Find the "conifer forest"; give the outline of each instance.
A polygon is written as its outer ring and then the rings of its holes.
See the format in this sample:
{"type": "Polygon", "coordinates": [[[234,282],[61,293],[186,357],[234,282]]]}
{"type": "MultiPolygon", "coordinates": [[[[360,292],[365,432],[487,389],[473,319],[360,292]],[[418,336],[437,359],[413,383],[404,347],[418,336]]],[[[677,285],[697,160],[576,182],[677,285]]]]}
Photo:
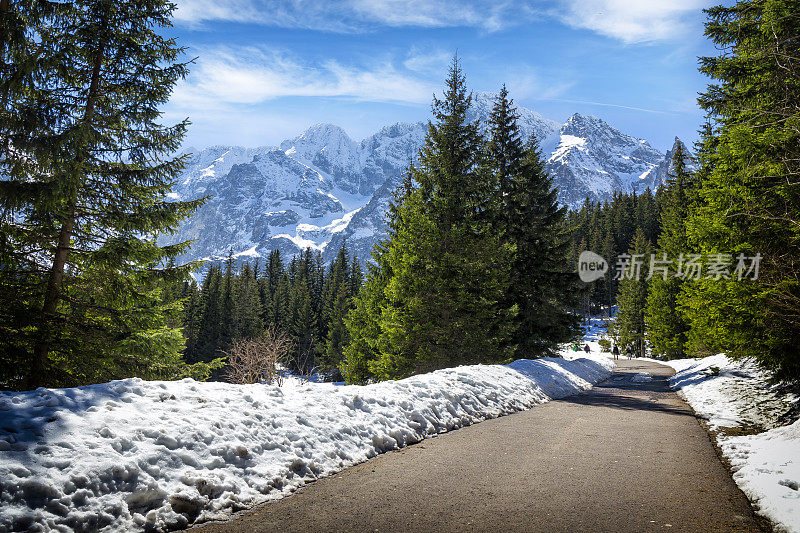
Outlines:
{"type": "Polygon", "coordinates": [[[0,0],[0,532],[164,533],[201,527],[210,533],[308,531],[524,532],[800,531],[800,0],[592,0],[229,0],[0,0]]]}
{"type": "Polygon", "coordinates": [[[233,339],[254,337],[271,324],[293,339],[294,366],[319,368],[328,378],[356,383],[398,378],[458,364],[499,362],[554,354],[558,345],[578,337],[582,317],[616,310],[618,342],[669,359],[725,352],[732,357],[756,360],[778,379],[795,380],[800,374],[797,212],[798,88],[795,50],[798,19],[786,3],[749,1],[707,10],[706,34],[721,54],[701,59],[700,70],[711,82],[698,99],[707,116],[696,146],[677,145],[666,184],[657,188],[616,193],[603,203],[588,199],[576,210],[561,206],[537,139],[521,135],[512,95],[502,85],[484,124],[469,119],[472,96],[459,60],[453,59],[440,97],[435,97],[422,148],[410,163],[385,215],[388,233],[363,265],[344,248],[329,265],[311,248],[295,256],[277,252],[256,261],[230,258],[205,264],[174,261],[193,243],[159,245],[158,234],[171,231],[208,198],[169,202],[167,196],[188,155],[175,155],[190,122],[161,125],[159,108],[191,67],[175,38],[165,38],[156,30],[170,23],[171,3],[153,2],[3,2],[0,138],[1,263],[0,382],[7,388],[79,385],[132,376],[169,378],[222,376],[227,347],[233,339]],[[761,254],[758,279],[668,277],[631,280],[608,277],[586,285],[576,280],[576,266],[581,250],[592,250],[609,259],[625,254],[668,255],[761,254]]]}

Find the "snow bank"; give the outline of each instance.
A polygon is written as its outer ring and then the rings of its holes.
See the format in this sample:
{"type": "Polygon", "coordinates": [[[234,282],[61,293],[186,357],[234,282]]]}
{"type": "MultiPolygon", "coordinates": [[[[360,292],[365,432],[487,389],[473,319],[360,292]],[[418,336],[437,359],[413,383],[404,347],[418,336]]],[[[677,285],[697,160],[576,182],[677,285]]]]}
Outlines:
{"type": "Polygon", "coordinates": [[[775,524],[777,531],[800,532],[800,419],[793,424],[773,429],[757,435],[732,437],[723,438],[720,443],[723,453],[730,462],[734,472],[734,479],[759,512],[770,519],[775,524]]]}
{"type": "Polygon", "coordinates": [[[712,429],[747,426],[766,430],[779,426],[782,415],[789,411],[798,399],[792,395],[780,394],[771,386],[767,375],[751,362],[737,362],[730,360],[722,353],[714,356],[698,359],[688,359],[669,361],[658,361],[675,369],[677,373],[669,380],[672,388],[678,390],[699,416],[707,420],[712,429]]]}
{"type": "Polygon", "coordinates": [[[72,389],[40,389],[22,393],[0,392],[0,530],[170,530],[196,522],[225,518],[235,510],[291,493],[304,483],[434,435],[527,408],[588,389],[594,383],[607,377],[613,365],[611,361],[547,359],[519,360],[507,366],[466,366],[369,386],[335,386],[330,384],[240,385],[217,383],[144,381],[131,379],[72,389]]]}
{"type": "Polygon", "coordinates": [[[718,431],[717,440],[723,454],[731,464],[735,481],[751,501],[758,512],[771,520],[778,531],[800,532],[800,420],[789,426],[778,427],[780,416],[788,411],[797,398],[778,394],[769,386],[766,376],[752,364],[734,362],[721,354],[703,359],[692,359],[664,362],[678,371],[671,379],[671,385],[681,393],[699,416],[707,420],[712,428],[718,431]],[[729,435],[729,428],[740,428],[750,431],[763,431],[757,434],[740,436],[729,435]]]}

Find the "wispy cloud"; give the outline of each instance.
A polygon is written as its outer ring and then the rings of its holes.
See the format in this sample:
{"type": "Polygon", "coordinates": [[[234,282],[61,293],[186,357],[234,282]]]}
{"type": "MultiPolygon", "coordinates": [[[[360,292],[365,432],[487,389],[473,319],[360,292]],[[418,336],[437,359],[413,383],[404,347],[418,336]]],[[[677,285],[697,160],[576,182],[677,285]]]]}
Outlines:
{"type": "Polygon", "coordinates": [[[628,43],[678,40],[698,23],[700,10],[714,2],[709,0],[509,0],[490,2],[483,0],[225,0],[177,0],[176,21],[197,27],[214,20],[255,23],[270,26],[312,29],[337,32],[369,32],[378,26],[438,28],[445,27],[474,27],[489,33],[528,22],[555,19],[571,27],[589,30],[628,43]]]}
{"type": "Polygon", "coordinates": [[[454,51],[445,50],[437,47],[428,47],[413,45],[407,53],[406,58],[403,62],[403,66],[408,70],[420,73],[433,74],[442,77],[446,71],[453,59],[454,51]]]}
{"type": "Polygon", "coordinates": [[[177,0],[176,20],[180,23],[196,25],[215,20],[256,23],[281,27],[316,29],[325,31],[348,32],[370,31],[376,24],[391,27],[477,27],[489,31],[495,31],[514,23],[514,2],[486,2],[479,0],[229,0],[222,2],[216,0],[177,0]]]}
{"type": "Polygon", "coordinates": [[[514,3],[509,1],[499,1],[489,2],[483,1],[447,0],[352,0],[347,2],[354,11],[368,20],[376,21],[389,26],[447,27],[452,26],[480,27],[488,31],[497,31],[513,23],[514,3]]]}
{"type": "MultiPolygon", "coordinates": [[[[221,142],[249,145],[274,144],[299,132],[304,127],[320,120],[342,120],[341,109],[324,99],[336,98],[345,107],[363,103],[390,103],[418,107],[420,119],[424,114],[424,106],[438,88],[439,75],[428,78],[403,67],[401,59],[375,58],[367,63],[346,63],[342,60],[328,60],[318,63],[303,59],[289,52],[255,47],[227,47],[194,50],[199,56],[188,78],[176,86],[169,103],[164,108],[164,121],[173,122],[188,117],[192,123],[188,142],[203,145],[221,142]]],[[[344,121],[343,125],[363,134],[361,122],[377,128],[376,118],[371,116],[358,118],[348,115],[351,122],[344,121]]]]}
{"type": "Polygon", "coordinates": [[[551,12],[566,24],[575,28],[588,29],[603,35],[629,43],[679,40],[699,23],[701,9],[714,3],[707,0],[562,0],[551,12]]]}
{"type": "Polygon", "coordinates": [[[575,85],[575,80],[565,71],[546,76],[530,65],[523,65],[514,69],[509,77],[504,81],[512,96],[521,99],[553,99],[562,95],[575,85]]]}
{"type": "Polygon", "coordinates": [[[317,64],[306,63],[284,52],[254,48],[220,48],[202,51],[190,77],[176,87],[171,100],[172,104],[189,108],[214,107],[239,104],[257,104],[282,97],[345,97],[357,100],[380,102],[421,103],[428,102],[436,86],[424,78],[402,71],[389,61],[377,61],[368,65],[348,65],[332,60],[317,64]]]}

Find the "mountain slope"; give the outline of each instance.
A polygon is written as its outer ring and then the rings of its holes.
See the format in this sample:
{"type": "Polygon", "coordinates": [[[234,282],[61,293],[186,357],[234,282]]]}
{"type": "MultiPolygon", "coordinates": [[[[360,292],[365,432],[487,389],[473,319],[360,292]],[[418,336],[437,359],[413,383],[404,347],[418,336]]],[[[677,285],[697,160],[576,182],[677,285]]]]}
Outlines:
{"type": "Polygon", "coordinates": [[[597,200],[607,200],[614,191],[630,191],[635,188],[653,187],[653,182],[646,178],[665,156],[645,141],[629,136],[612,127],[599,118],[573,114],[561,128],[559,143],[548,159],[547,169],[559,188],[559,202],[574,207],[583,202],[587,196],[597,200]]]}
{"type": "MultiPolygon", "coordinates": [[[[419,122],[388,125],[360,142],[353,141],[339,126],[319,123],[277,147],[248,148],[217,146],[204,149],[192,155],[171,196],[183,199],[211,196],[207,203],[180,227],[176,235],[161,239],[166,243],[192,239],[196,241],[184,260],[225,256],[230,251],[239,256],[264,256],[275,248],[292,255],[306,246],[322,250],[327,261],[331,259],[345,242],[360,260],[365,261],[373,247],[385,234],[384,214],[393,190],[424,142],[428,124],[419,122]]],[[[643,140],[622,133],[599,118],[574,114],[564,125],[548,119],[531,110],[519,107],[519,125],[524,137],[535,136],[547,160],[547,168],[559,189],[559,202],[572,208],[580,205],[587,196],[595,200],[606,200],[617,190],[627,191],[662,185],[669,167],[664,155],[643,140]]],[[[494,95],[480,92],[475,97],[470,119],[485,122],[491,111],[494,95]]]]}
{"type": "Polygon", "coordinates": [[[674,169],[673,157],[678,144],[682,145],[684,153],[687,154],[686,164],[689,171],[695,171],[697,167],[692,160],[693,154],[685,144],[679,138],[675,137],[673,146],[665,155],[661,161],[651,172],[646,178],[650,182],[653,189],[660,187],[666,183],[674,169]]]}

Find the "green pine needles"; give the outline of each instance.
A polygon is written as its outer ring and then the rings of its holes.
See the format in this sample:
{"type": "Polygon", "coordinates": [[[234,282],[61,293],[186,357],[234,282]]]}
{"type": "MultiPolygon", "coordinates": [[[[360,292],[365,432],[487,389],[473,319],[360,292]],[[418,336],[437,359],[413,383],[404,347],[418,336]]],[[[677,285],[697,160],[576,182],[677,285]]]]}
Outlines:
{"type": "Polygon", "coordinates": [[[680,278],[672,268],[668,280],[655,276],[647,282],[644,312],[645,332],[641,328],[642,290],[637,284],[626,282],[619,285],[617,329],[627,331],[620,341],[641,346],[643,334],[655,355],[668,358],[709,356],[724,351],[730,358],[754,360],[780,381],[800,381],[800,164],[800,4],[796,1],[774,0],[742,0],[731,6],[718,6],[707,10],[706,34],[721,52],[718,56],[701,58],[701,71],[713,81],[698,100],[709,116],[696,147],[697,171],[687,171],[685,148],[678,143],[670,181],[656,196],[661,228],[656,237],[637,238],[633,248],[646,249],[647,243],[657,243],[656,256],[666,255],[674,261],[693,254],[707,265],[716,257],[730,257],[730,267],[717,276],[704,270],[700,276],[680,278]],[[737,275],[738,257],[750,258],[760,257],[758,275],[737,275]]]}
{"type": "Polygon", "coordinates": [[[187,74],[187,64],[179,61],[183,49],[157,31],[169,25],[174,4],[164,0],[79,0],[68,2],[6,0],[0,12],[0,64],[3,74],[0,84],[0,235],[0,387],[70,386],[132,376],[163,378],[208,374],[209,366],[187,367],[180,357],[185,342],[180,327],[181,302],[165,300],[163,293],[169,283],[186,277],[194,265],[175,266],[169,261],[185,250],[189,243],[158,247],[155,236],[172,230],[202,202],[167,202],[166,196],[184,164],[183,157],[170,157],[178,148],[188,122],[162,127],[158,107],[167,101],[175,83],[187,74]]]}
{"type": "Polygon", "coordinates": [[[730,357],[755,359],[781,379],[800,379],[800,203],[800,20],[800,5],[797,1],[775,0],[742,0],[731,7],[719,6],[707,10],[706,34],[722,52],[719,56],[701,58],[701,71],[713,80],[699,101],[711,119],[711,126],[704,131],[701,172],[698,180],[695,205],[687,220],[688,239],[700,254],[727,253],[763,256],[758,279],[734,279],[706,280],[684,287],[684,304],[691,327],[687,346],[698,352],[725,351],[730,357]]]}
{"type": "MultiPolygon", "coordinates": [[[[689,328],[686,317],[679,307],[679,296],[684,283],[673,266],[666,277],[662,275],[654,275],[649,281],[646,302],[645,317],[653,354],[669,359],[677,359],[686,357],[686,338],[689,328]]],[[[658,247],[654,252],[658,258],[678,258],[689,251],[686,230],[686,219],[690,194],[691,176],[687,169],[688,154],[682,142],[676,142],[672,162],[672,170],[669,180],[662,190],[661,232],[658,238],[658,247]]]]}
{"type": "Polygon", "coordinates": [[[363,276],[359,262],[342,246],[331,264],[326,269],[320,252],[307,249],[285,262],[279,250],[272,250],[264,267],[258,259],[252,263],[235,260],[231,254],[225,263],[209,263],[201,287],[192,280],[175,286],[173,299],[186,301],[183,318],[186,341],[185,359],[192,363],[212,361],[228,350],[236,339],[259,339],[266,329],[274,328],[292,340],[285,364],[292,370],[306,375],[315,371],[329,380],[340,381],[339,367],[343,359],[343,350],[350,340],[343,319],[353,306],[353,300],[361,287],[363,276]]]}
{"type": "Polygon", "coordinates": [[[366,283],[346,320],[351,341],[346,348],[342,372],[349,383],[395,379],[448,366],[505,361],[515,357],[540,357],[573,334],[578,322],[570,310],[569,297],[560,293],[574,276],[567,266],[568,237],[563,232],[563,212],[555,203],[556,192],[544,169],[535,141],[526,144],[520,137],[514,109],[504,88],[496,103],[486,137],[468,115],[471,99],[457,58],[451,67],[442,100],[435,98],[425,143],[392,204],[388,215],[389,237],[375,249],[366,283]]]}

